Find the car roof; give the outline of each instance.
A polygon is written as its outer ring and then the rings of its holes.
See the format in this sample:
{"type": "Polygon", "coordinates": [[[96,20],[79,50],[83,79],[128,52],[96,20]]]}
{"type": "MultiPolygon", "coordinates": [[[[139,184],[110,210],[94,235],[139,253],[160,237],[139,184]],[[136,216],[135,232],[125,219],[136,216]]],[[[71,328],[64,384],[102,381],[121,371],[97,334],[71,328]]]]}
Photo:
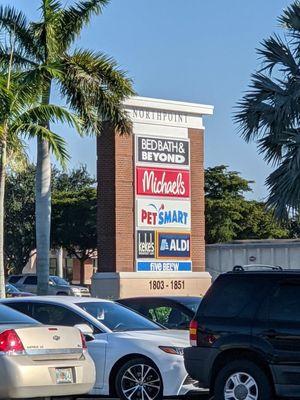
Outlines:
{"type": "Polygon", "coordinates": [[[258,270],[230,271],[223,274],[220,275],[224,276],[240,276],[249,275],[251,276],[256,275],[260,276],[277,277],[295,277],[299,278],[300,276],[300,270],[293,270],[289,269],[291,270],[273,270],[268,271],[264,270],[260,271],[258,270]]]}
{"type": "Polygon", "coordinates": [[[103,302],[113,302],[110,300],[97,298],[89,297],[62,296],[56,295],[52,295],[54,296],[35,296],[23,298],[15,298],[3,299],[3,303],[6,302],[13,302],[17,301],[20,302],[41,301],[45,301],[55,303],[66,303],[70,304],[85,303],[91,303],[96,301],[103,302]]]}
{"type": "Polygon", "coordinates": [[[120,299],[120,301],[125,300],[123,301],[137,300],[135,301],[141,300],[145,300],[143,299],[150,300],[168,300],[176,302],[179,302],[185,300],[199,300],[202,298],[199,296],[139,296],[135,297],[131,297],[125,298],[120,299]]]}

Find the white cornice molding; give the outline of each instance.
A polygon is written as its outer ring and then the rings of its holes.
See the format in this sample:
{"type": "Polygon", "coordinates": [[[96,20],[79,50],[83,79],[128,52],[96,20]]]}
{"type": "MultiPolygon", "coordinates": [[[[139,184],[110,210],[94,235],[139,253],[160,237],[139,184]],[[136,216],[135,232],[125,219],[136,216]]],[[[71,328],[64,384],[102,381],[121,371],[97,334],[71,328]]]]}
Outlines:
{"type": "Polygon", "coordinates": [[[200,115],[213,115],[214,106],[195,103],[177,101],[161,99],[136,96],[127,99],[124,102],[125,109],[129,108],[129,109],[133,108],[152,109],[166,111],[181,112],[189,114],[200,115]]]}

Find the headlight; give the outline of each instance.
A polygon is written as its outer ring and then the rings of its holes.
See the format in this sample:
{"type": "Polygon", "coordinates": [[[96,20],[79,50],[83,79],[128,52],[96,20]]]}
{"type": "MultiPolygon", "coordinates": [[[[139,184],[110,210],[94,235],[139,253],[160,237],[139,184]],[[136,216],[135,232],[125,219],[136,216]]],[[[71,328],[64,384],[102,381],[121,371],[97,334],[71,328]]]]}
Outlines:
{"type": "Polygon", "coordinates": [[[159,346],[160,349],[166,353],[170,354],[183,356],[183,352],[184,348],[180,347],[163,346],[159,346]]]}
{"type": "Polygon", "coordinates": [[[74,294],[78,294],[82,292],[81,291],[79,288],[71,288],[71,290],[74,294]]]}

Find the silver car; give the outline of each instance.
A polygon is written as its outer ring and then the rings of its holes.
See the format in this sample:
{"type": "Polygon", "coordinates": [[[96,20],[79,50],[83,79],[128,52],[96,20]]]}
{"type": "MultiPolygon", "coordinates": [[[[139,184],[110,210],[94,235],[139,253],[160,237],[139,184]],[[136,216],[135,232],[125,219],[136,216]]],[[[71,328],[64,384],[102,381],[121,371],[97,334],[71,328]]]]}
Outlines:
{"type": "Polygon", "coordinates": [[[86,350],[85,340],[79,330],[72,327],[50,326],[44,326],[29,317],[0,304],[0,398],[25,398],[59,396],[72,396],[86,393],[93,387],[95,380],[95,367],[86,350]]]}
{"type": "MultiPolygon", "coordinates": [[[[66,295],[84,297],[90,297],[90,293],[88,288],[82,286],[72,285],[62,278],[54,275],[49,276],[49,295],[66,295]]],[[[29,292],[35,294],[37,293],[37,275],[33,274],[26,274],[22,275],[10,275],[8,278],[8,282],[12,284],[20,290],[25,292],[29,292]]]]}

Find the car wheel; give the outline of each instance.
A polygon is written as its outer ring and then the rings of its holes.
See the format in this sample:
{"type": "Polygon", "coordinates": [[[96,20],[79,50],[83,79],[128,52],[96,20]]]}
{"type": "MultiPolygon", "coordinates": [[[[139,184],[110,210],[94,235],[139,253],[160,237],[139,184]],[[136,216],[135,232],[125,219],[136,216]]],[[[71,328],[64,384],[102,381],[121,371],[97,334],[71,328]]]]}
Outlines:
{"type": "Polygon", "coordinates": [[[157,367],[147,359],[143,358],[137,358],[139,359],[134,359],[127,362],[121,367],[117,374],[115,383],[116,385],[116,391],[119,398],[123,400],[160,400],[163,396],[163,385],[160,373],[157,367]]]}
{"type": "Polygon", "coordinates": [[[225,365],[219,372],[216,378],[214,388],[214,400],[272,400],[272,391],[269,379],[263,370],[254,363],[245,359],[243,360],[236,360],[225,365]]]}
{"type": "Polygon", "coordinates": [[[62,296],[68,296],[68,293],[64,292],[58,292],[57,295],[62,296]]]}

